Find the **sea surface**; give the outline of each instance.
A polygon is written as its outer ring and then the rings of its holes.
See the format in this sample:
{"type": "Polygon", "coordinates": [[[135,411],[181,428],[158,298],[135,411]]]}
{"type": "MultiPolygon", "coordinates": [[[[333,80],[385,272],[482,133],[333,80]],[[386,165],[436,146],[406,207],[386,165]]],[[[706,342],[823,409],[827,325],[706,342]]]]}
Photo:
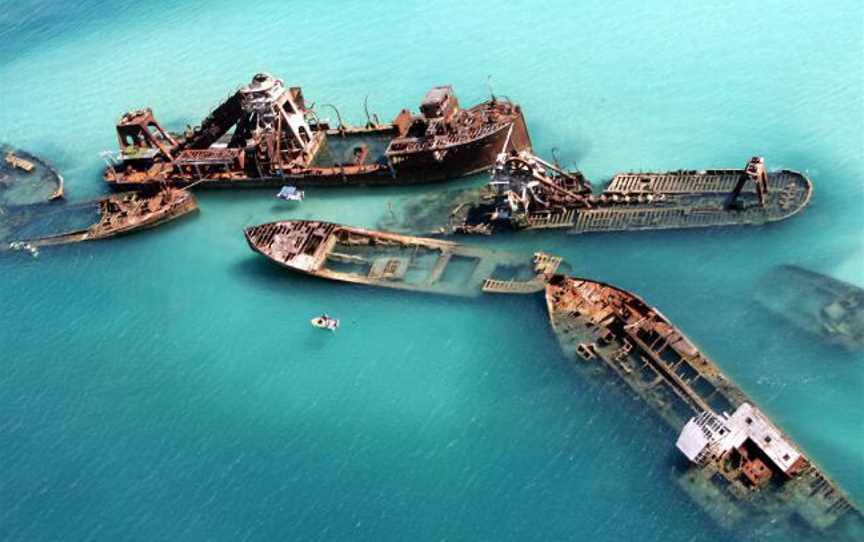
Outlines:
{"type": "MultiPolygon", "coordinates": [[[[673,483],[675,433],[613,381],[589,381],[560,354],[540,298],[510,297],[463,300],[377,290],[294,276],[252,254],[242,236],[243,226],[284,218],[318,218],[372,227],[389,206],[437,186],[408,189],[309,189],[301,206],[277,202],[270,191],[198,192],[201,213],[158,229],[113,240],[0,256],[0,540],[449,540],[746,541],[767,539],[758,525],[724,533],[673,483]],[[335,335],[311,328],[308,320],[323,311],[343,319],[335,335]]],[[[268,71],[303,89],[308,102],[337,105],[346,122],[365,123],[364,98],[383,121],[418,103],[430,86],[452,83],[463,105],[486,99],[491,88],[523,105],[535,150],[548,158],[555,147],[562,162],[600,184],[618,170],[741,167],[751,155],[764,155],[769,167],[803,170],[816,184],[811,208],[788,222],[758,228],[572,236],[530,233],[468,242],[529,254],[538,249],[566,256],[576,273],[635,291],[674,321],[859,502],[864,502],[864,359],[819,341],[768,313],[752,300],[759,279],[776,264],[794,263],[864,286],[864,6],[859,1],[475,2],[337,1],[186,2],[2,0],[0,4],[0,139],[43,157],[65,174],[68,199],[77,201],[103,194],[100,152],[117,148],[113,125],[126,110],[150,105],[164,126],[178,130],[198,121],[256,72],[268,71]]],[[[480,175],[440,187],[483,183],[480,175]]]]}

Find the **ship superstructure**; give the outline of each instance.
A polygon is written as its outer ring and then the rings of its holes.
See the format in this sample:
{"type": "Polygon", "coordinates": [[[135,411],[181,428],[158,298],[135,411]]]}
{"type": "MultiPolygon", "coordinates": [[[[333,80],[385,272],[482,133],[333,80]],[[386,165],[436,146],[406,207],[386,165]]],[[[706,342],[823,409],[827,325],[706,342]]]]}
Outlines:
{"type": "Polygon", "coordinates": [[[364,127],[331,126],[307,106],[301,88],[284,86],[284,81],[262,72],[212,111],[201,125],[182,134],[171,134],[158,123],[149,108],[124,114],[117,126],[120,153],[110,158],[104,179],[115,188],[133,188],[155,183],[227,187],[278,186],[284,184],[333,186],[383,184],[404,184],[442,180],[485,170],[493,164],[499,152],[530,150],[530,141],[520,107],[496,97],[477,105],[463,110],[450,86],[435,87],[427,93],[421,104],[419,116],[403,109],[391,123],[381,124],[371,117],[364,127]]]}

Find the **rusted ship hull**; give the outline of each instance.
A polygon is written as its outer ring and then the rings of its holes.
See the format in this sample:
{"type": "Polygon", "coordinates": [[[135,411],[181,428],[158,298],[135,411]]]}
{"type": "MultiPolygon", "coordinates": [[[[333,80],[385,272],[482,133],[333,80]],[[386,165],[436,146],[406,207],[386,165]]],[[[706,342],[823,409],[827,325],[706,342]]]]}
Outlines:
{"type": "MultiPolygon", "coordinates": [[[[143,184],[154,185],[163,182],[182,187],[192,185],[202,188],[276,188],[286,185],[310,187],[398,186],[431,183],[457,178],[486,171],[495,163],[496,157],[507,141],[509,126],[505,126],[478,140],[465,144],[451,150],[439,160],[432,150],[420,153],[411,160],[392,167],[381,157],[369,164],[332,165],[306,168],[296,172],[286,171],[282,175],[264,176],[248,176],[244,173],[224,176],[218,175],[201,179],[177,177],[168,172],[163,176],[149,179],[143,184]]],[[[392,128],[365,129],[343,134],[334,130],[328,131],[328,144],[336,140],[342,148],[347,143],[356,147],[370,147],[382,137],[395,133],[392,128]]],[[[530,148],[530,142],[520,113],[518,122],[514,123],[513,133],[521,135],[512,139],[514,148],[530,148]]],[[[143,185],[139,181],[125,182],[120,178],[110,184],[118,189],[133,189],[143,185]]]]}
{"type": "Polygon", "coordinates": [[[578,172],[567,172],[528,153],[517,153],[500,157],[488,186],[481,190],[471,189],[456,193],[427,195],[404,203],[401,218],[392,211],[381,219],[380,225],[389,229],[437,234],[483,234],[530,229],[556,229],[572,234],[604,232],[698,228],[763,224],[787,219],[802,211],[809,204],[812,194],[812,182],[804,175],[792,170],[767,171],[761,158],[755,157],[741,170],[678,171],[659,173],[626,173],[616,175],[600,194],[593,193],[590,183],[578,172]]]}
{"type": "MultiPolygon", "coordinates": [[[[699,455],[697,463],[682,464],[675,477],[682,486],[716,521],[727,526],[761,517],[757,524],[764,529],[770,525],[803,526],[811,533],[829,534],[839,540],[853,540],[864,531],[864,520],[860,512],[835,484],[750,402],[741,390],[661,313],[634,295],[606,284],[582,279],[557,276],[550,279],[546,291],[546,300],[552,326],[564,352],[586,371],[593,374],[614,374],[675,430],[691,427],[694,420],[701,417],[716,420],[721,434],[731,435],[732,420],[739,411],[762,420],[774,438],[773,446],[787,445],[785,470],[775,466],[750,440],[740,439],[747,445],[728,451],[699,455]],[[746,446],[756,449],[748,460],[746,446]]],[[[772,445],[770,437],[757,444],[763,447],[772,445]]]]}
{"type": "Polygon", "coordinates": [[[281,82],[266,74],[260,74],[207,117],[200,127],[181,135],[164,131],[149,110],[126,113],[117,128],[122,151],[109,162],[104,178],[111,187],[126,189],[155,184],[227,188],[233,187],[328,186],[400,185],[432,182],[472,174],[492,167],[499,152],[530,150],[530,140],[521,108],[496,98],[467,109],[460,109],[450,87],[437,87],[428,93],[421,106],[422,115],[414,115],[404,109],[389,125],[370,120],[366,127],[331,127],[306,106],[299,88],[286,89],[281,82]]]}
{"type": "Polygon", "coordinates": [[[527,273],[523,262],[443,240],[421,238],[311,221],[285,221],[255,226],[245,231],[249,247],[282,266],[308,275],[356,284],[469,297],[487,293],[533,294],[544,290],[550,321],[563,351],[587,373],[603,377],[615,375],[681,435],[676,445],[690,459],[675,465],[675,479],[688,494],[724,527],[747,521],[753,523],[761,534],[778,526],[808,535],[829,536],[839,540],[857,540],[864,531],[864,517],[846,495],[796,445],[759,410],[732,381],[661,313],[631,293],[603,283],[556,274],[561,259],[537,252],[527,273]],[[700,442],[702,426],[713,428],[724,439],[700,442]],[[463,271],[457,283],[447,277],[451,262],[463,271]],[[497,268],[509,269],[510,279],[494,278],[497,268]],[[693,433],[705,450],[693,450],[693,433]],[[514,276],[518,267],[523,268],[522,276],[514,276]]]}
{"type": "Polygon", "coordinates": [[[467,297],[474,297],[485,293],[529,293],[542,291],[545,284],[543,277],[558,270],[562,260],[542,253],[535,254],[533,260],[510,254],[490,251],[441,240],[418,238],[317,221],[284,221],[253,226],[245,230],[246,239],[251,249],[285,268],[308,275],[355,284],[375,286],[401,290],[467,297]]]}
{"type": "Polygon", "coordinates": [[[842,281],[794,265],[782,265],[774,269],[762,280],[756,296],[758,302],[779,317],[812,334],[830,343],[842,346],[850,351],[859,351],[864,349],[864,289],[842,281]]]}
{"type": "Polygon", "coordinates": [[[14,231],[0,243],[0,249],[15,250],[103,239],[119,236],[155,227],[174,220],[197,210],[197,202],[190,192],[178,189],[164,189],[147,193],[127,193],[108,196],[94,202],[88,202],[52,208],[43,208],[39,206],[17,208],[9,212],[10,220],[39,225],[40,220],[52,220],[66,210],[71,212],[93,206],[94,212],[93,218],[88,226],[68,229],[60,227],[59,231],[46,235],[22,236],[14,231]]]}
{"type": "Polygon", "coordinates": [[[767,173],[769,191],[764,206],[756,204],[756,190],[750,188],[742,191],[740,208],[728,208],[727,201],[744,170],[718,170],[702,172],[673,172],[657,174],[625,174],[616,176],[601,196],[606,195],[608,200],[591,209],[578,210],[573,217],[562,217],[564,225],[558,226],[555,219],[547,220],[544,216],[529,220],[529,227],[567,227],[570,234],[598,232],[695,228],[726,226],[760,225],[787,219],[804,209],[809,203],[812,193],[812,182],[800,172],[785,170],[767,173]],[[656,196],[663,196],[664,200],[658,201],[656,196]],[[648,196],[653,196],[653,201],[647,201],[648,196]]]}

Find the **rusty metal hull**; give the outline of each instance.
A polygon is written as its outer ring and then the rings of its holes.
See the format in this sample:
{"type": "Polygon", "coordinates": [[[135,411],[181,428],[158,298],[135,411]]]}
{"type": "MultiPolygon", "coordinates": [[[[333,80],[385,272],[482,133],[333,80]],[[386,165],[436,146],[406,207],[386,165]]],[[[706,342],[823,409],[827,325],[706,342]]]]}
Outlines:
{"type": "MultiPolygon", "coordinates": [[[[755,205],[755,190],[749,189],[742,193],[742,208],[730,209],[724,206],[737,178],[743,174],[743,170],[716,170],[704,172],[676,172],[645,174],[623,174],[616,176],[601,196],[607,195],[607,201],[598,203],[595,208],[577,211],[567,232],[573,234],[596,232],[669,229],[749,225],[760,225],[787,219],[801,212],[809,203],[812,196],[812,181],[800,172],[785,170],[767,173],[769,190],[765,206],[755,205]],[[663,200],[646,201],[647,196],[664,196],[663,200]],[[624,200],[628,195],[631,201],[624,200]]],[[[529,227],[543,227],[546,223],[543,219],[529,222],[529,227]]]]}
{"type": "Polygon", "coordinates": [[[551,229],[565,231],[569,234],[758,225],[785,220],[801,212],[810,203],[813,187],[809,178],[797,171],[785,170],[763,173],[760,185],[742,184],[749,177],[746,169],[617,174],[601,193],[594,194],[588,181],[578,172],[566,172],[528,153],[502,157],[494,169],[489,185],[482,190],[470,189],[454,193],[429,194],[408,200],[399,211],[401,216],[392,210],[381,218],[380,226],[399,231],[438,234],[492,234],[504,231],[551,229]]]}
{"type": "Polygon", "coordinates": [[[323,222],[295,220],[269,223],[247,228],[244,233],[251,249],[283,267],[304,274],[343,282],[402,290],[475,298],[485,292],[521,294],[541,292],[545,286],[544,275],[558,270],[561,259],[537,252],[532,259],[510,254],[486,250],[446,241],[407,236],[323,222]]]}
{"type": "MultiPolygon", "coordinates": [[[[588,373],[615,376],[646,403],[675,430],[680,430],[688,420],[704,412],[712,412],[719,416],[752,401],[733,382],[661,313],[633,294],[603,283],[577,278],[557,276],[550,279],[546,289],[547,308],[554,331],[564,352],[588,373]]],[[[730,466],[726,457],[717,457],[701,465],[689,464],[680,466],[675,476],[684,490],[721,524],[728,526],[760,517],[760,524],[806,525],[810,531],[830,533],[838,539],[854,540],[864,527],[862,515],[846,495],[809,458],[805,458],[800,472],[761,489],[749,487],[739,470],[730,466]]]]}
{"type": "Polygon", "coordinates": [[[864,350],[864,289],[828,276],[793,265],[782,265],[771,271],[762,281],[756,295],[756,300],[764,307],[783,319],[829,343],[839,345],[850,351],[864,350]]]}
{"type": "MultiPolygon", "coordinates": [[[[510,124],[480,139],[469,142],[454,148],[440,160],[433,157],[434,151],[422,152],[392,168],[385,163],[338,167],[309,167],[295,172],[287,171],[280,175],[249,177],[242,174],[226,178],[216,177],[199,180],[167,175],[164,180],[175,186],[187,186],[193,184],[201,188],[278,188],[287,184],[302,187],[337,187],[396,186],[422,184],[444,181],[487,171],[495,162],[497,155],[505,144],[510,124]]],[[[523,134],[516,138],[511,138],[514,148],[527,149],[531,146],[521,113],[514,125],[514,133],[523,134]]],[[[332,130],[327,138],[355,137],[360,143],[365,137],[375,137],[382,133],[392,133],[391,128],[380,130],[361,130],[344,136],[332,130]]],[[[140,183],[126,183],[117,181],[110,183],[114,188],[123,189],[139,186],[140,183]]]]}
{"type": "MultiPolygon", "coordinates": [[[[538,252],[527,275],[507,280],[495,279],[495,270],[520,268],[520,261],[443,240],[414,237],[312,221],[285,221],[250,227],[244,232],[251,248],[281,266],[313,276],[350,283],[404,290],[471,297],[486,293],[532,294],[544,290],[550,321],[563,351],[589,374],[604,378],[614,374],[676,431],[692,422],[695,416],[753,409],[747,396],[664,315],[633,294],[603,283],[556,274],[560,260],[538,252]],[[470,263],[458,281],[451,283],[448,267],[457,260],[470,263]]],[[[794,466],[770,485],[748,486],[750,471],[731,463],[730,455],[712,456],[703,463],[676,464],[675,479],[690,496],[724,527],[747,521],[758,521],[760,533],[779,525],[822,536],[827,534],[839,540],[857,540],[864,531],[864,517],[842,490],[776,427],[774,432],[797,454],[794,466]]]]}
{"type": "MultiPolygon", "coordinates": [[[[93,205],[98,210],[92,224],[84,228],[63,231],[52,235],[7,239],[0,243],[0,249],[13,250],[29,247],[38,247],[104,239],[128,234],[155,227],[174,220],[197,210],[197,203],[192,193],[179,189],[165,189],[146,193],[132,192],[108,196],[95,201],[76,204],[71,204],[69,208],[93,205]]],[[[18,207],[13,214],[19,218],[39,223],[43,212],[49,211],[39,206],[30,208],[18,207]]],[[[65,207],[53,208],[53,212],[62,212],[65,207]]]]}
{"type": "Polygon", "coordinates": [[[404,109],[389,125],[370,120],[365,127],[331,127],[306,106],[300,88],[286,89],[281,81],[267,74],[257,74],[249,85],[240,89],[212,112],[201,125],[183,134],[170,133],[159,125],[150,109],[125,113],[117,125],[120,153],[106,155],[109,165],[104,174],[105,181],[114,188],[128,189],[157,184],[222,188],[239,187],[274,187],[290,184],[298,186],[351,186],[396,185],[434,182],[480,172],[492,166],[500,153],[529,151],[531,143],[521,108],[507,101],[495,98],[466,109],[460,108],[450,86],[433,88],[421,104],[421,116],[404,109]]]}

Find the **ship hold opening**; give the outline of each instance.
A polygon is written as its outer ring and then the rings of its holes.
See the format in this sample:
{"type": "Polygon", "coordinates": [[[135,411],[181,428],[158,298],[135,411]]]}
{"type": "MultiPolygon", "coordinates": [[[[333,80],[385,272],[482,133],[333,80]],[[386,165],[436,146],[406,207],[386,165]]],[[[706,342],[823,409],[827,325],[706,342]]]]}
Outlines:
{"type": "Polygon", "coordinates": [[[454,255],[450,257],[446,267],[441,276],[441,281],[445,283],[454,284],[464,284],[470,281],[481,260],[477,257],[459,256],[454,255]]]}

